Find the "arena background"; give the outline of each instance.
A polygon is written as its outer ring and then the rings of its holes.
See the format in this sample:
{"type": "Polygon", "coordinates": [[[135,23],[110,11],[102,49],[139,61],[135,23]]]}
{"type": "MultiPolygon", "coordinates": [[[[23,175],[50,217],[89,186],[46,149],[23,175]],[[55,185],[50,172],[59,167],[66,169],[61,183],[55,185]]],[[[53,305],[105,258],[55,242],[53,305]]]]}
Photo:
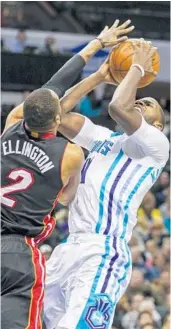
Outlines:
{"type": "MultiPolygon", "coordinates": [[[[125,1],[98,2],[86,1],[79,2],[65,1],[28,1],[24,2],[2,1],[1,22],[2,26],[1,33],[2,82],[1,105],[1,130],[3,130],[6,117],[13,107],[23,101],[32,90],[41,86],[75,53],[81,49],[96,35],[102,30],[105,25],[110,25],[118,17],[122,22],[130,18],[136,30],[132,32],[131,37],[136,38],[144,37],[145,39],[152,40],[157,47],[161,57],[161,71],[155,82],[148,87],[139,90],[137,96],[153,96],[159,101],[165,111],[166,119],[166,126],[164,132],[170,139],[170,75],[170,30],[170,2],[166,1],[125,1]]],[[[170,246],[170,207],[169,203],[170,189],[170,166],[169,162],[153,188],[146,196],[138,213],[138,223],[134,231],[130,245],[133,262],[133,270],[131,282],[126,293],[117,306],[113,329],[142,329],[146,323],[151,324],[148,328],[165,329],[170,328],[170,268],[169,264],[170,246]]],[[[118,128],[108,116],[107,108],[114,90],[113,86],[102,85],[81,100],[75,110],[90,117],[94,122],[108,127],[113,130],[118,128]]],[[[53,249],[57,244],[66,240],[68,233],[67,218],[68,210],[58,205],[56,210],[57,226],[52,236],[39,248],[48,259],[53,249]]],[[[102,50],[95,56],[85,68],[80,79],[97,70],[107,54],[106,50],[102,50]]]]}

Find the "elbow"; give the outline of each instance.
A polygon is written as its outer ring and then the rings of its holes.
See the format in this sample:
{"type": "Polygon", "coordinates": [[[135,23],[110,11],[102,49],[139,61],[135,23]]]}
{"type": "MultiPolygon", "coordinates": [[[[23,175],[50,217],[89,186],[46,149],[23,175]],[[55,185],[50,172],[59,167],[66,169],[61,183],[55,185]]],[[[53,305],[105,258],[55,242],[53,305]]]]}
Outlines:
{"type": "Polygon", "coordinates": [[[116,99],[114,100],[111,102],[110,102],[108,110],[108,112],[111,117],[111,118],[115,118],[119,112],[123,110],[123,105],[121,100],[120,99],[116,99]]]}

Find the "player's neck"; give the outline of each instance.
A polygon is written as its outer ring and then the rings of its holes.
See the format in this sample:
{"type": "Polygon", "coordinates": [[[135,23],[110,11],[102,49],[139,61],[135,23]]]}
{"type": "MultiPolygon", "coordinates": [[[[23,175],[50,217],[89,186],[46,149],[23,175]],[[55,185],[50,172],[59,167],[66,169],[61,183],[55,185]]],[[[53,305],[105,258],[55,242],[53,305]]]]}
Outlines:
{"type": "Polygon", "coordinates": [[[45,139],[44,138],[46,139],[48,138],[52,138],[56,137],[57,131],[57,130],[53,128],[51,129],[50,129],[47,131],[43,133],[39,133],[39,138],[45,139]]]}
{"type": "Polygon", "coordinates": [[[27,130],[32,137],[39,138],[43,138],[43,136],[55,137],[57,133],[57,131],[56,127],[53,127],[44,132],[40,132],[33,129],[30,129],[25,122],[25,126],[24,124],[26,130],[27,130]]]}
{"type": "Polygon", "coordinates": [[[50,129],[46,132],[44,133],[50,134],[54,134],[56,137],[57,132],[56,128],[52,128],[50,129]]]}

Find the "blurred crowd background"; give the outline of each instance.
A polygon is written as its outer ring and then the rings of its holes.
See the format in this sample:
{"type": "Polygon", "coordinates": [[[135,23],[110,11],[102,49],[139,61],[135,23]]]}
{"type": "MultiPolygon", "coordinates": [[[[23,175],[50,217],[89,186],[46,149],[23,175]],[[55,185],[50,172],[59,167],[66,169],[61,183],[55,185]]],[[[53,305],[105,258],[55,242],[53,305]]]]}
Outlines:
{"type": "MultiPolygon", "coordinates": [[[[79,39],[80,35],[87,35],[87,40],[91,40],[91,35],[96,35],[103,29],[104,25],[110,25],[117,17],[124,21],[130,17],[136,28],[131,37],[136,38],[143,37],[160,43],[161,47],[165,46],[164,61],[160,64],[169,66],[169,59],[170,21],[170,2],[164,1],[133,2],[129,1],[115,2],[103,2],[41,1],[11,2],[2,1],[1,19],[2,31],[1,38],[2,70],[1,123],[1,132],[8,114],[13,108],[24,100],[31,91],[45,83],[75,52],[79,51],[79,46],[75,48],[58,47],[58,40],[64,39],[70,32],[79,39]]],[[[168,162],[162,173],[150,192],[145,197],[138,212],[138,222],[130,242],[133,264],[132,278],[129,287],[117,306],[113,325],[113,329],[170,329],[170,163],[168,162]]],[[[114,92],[114,86],[101,86],[101,88],[92,92],[81,100],[74,110],[88,116],[97,124],[101,124],[113,130],[119,129],[109,117],[107,112],[108,104],[114,92]]],[[[57,220],[56,228],[52,236],[41,245],[40,249],[48,260],[55,246],[66,241],[68,234],[68,209],[57,204],[54,214],[57,220]]],[[[165,134],[170,140],[170,103],[169,82],[164,74],[149,87],[138,91],[138,95],[153,96],[159,101],[165,112],[166,120],[165,134]]],[[[81,47],[87,44],[79,41],[81,47]]]]}

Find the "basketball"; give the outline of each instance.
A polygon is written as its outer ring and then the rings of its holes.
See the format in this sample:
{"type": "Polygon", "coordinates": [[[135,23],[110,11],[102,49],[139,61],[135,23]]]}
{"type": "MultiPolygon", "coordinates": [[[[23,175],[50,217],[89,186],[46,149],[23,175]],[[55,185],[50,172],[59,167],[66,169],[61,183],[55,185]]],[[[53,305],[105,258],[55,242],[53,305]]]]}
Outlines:
{"type": "MultiPolygon", "coordinates": [[[[134,50],[132,46],[132,42],[135,42],[135,40],[131,39],[129,40],[119,44],[116,48],[114,48],[110,55],[109,60],[109,65],[111,74],[116,82],[120,83],[126,75],[130,68],[132,64],[132,59],[134,52],[134,50]]],[[[144,77],[142,77],[138,86],[138,88],[142,88],[151,84],[156,77],[155,75],[149,72],[145,72],[145,73],[144,77]]],[[[158,73],[160,69],[160,57],[157,51],[156,52],[153,56],[152,63],[153,70],[157,72],[158,73]]],[[[137,40],[136,41],[138,43],[141,41],[137,40]]]]}

